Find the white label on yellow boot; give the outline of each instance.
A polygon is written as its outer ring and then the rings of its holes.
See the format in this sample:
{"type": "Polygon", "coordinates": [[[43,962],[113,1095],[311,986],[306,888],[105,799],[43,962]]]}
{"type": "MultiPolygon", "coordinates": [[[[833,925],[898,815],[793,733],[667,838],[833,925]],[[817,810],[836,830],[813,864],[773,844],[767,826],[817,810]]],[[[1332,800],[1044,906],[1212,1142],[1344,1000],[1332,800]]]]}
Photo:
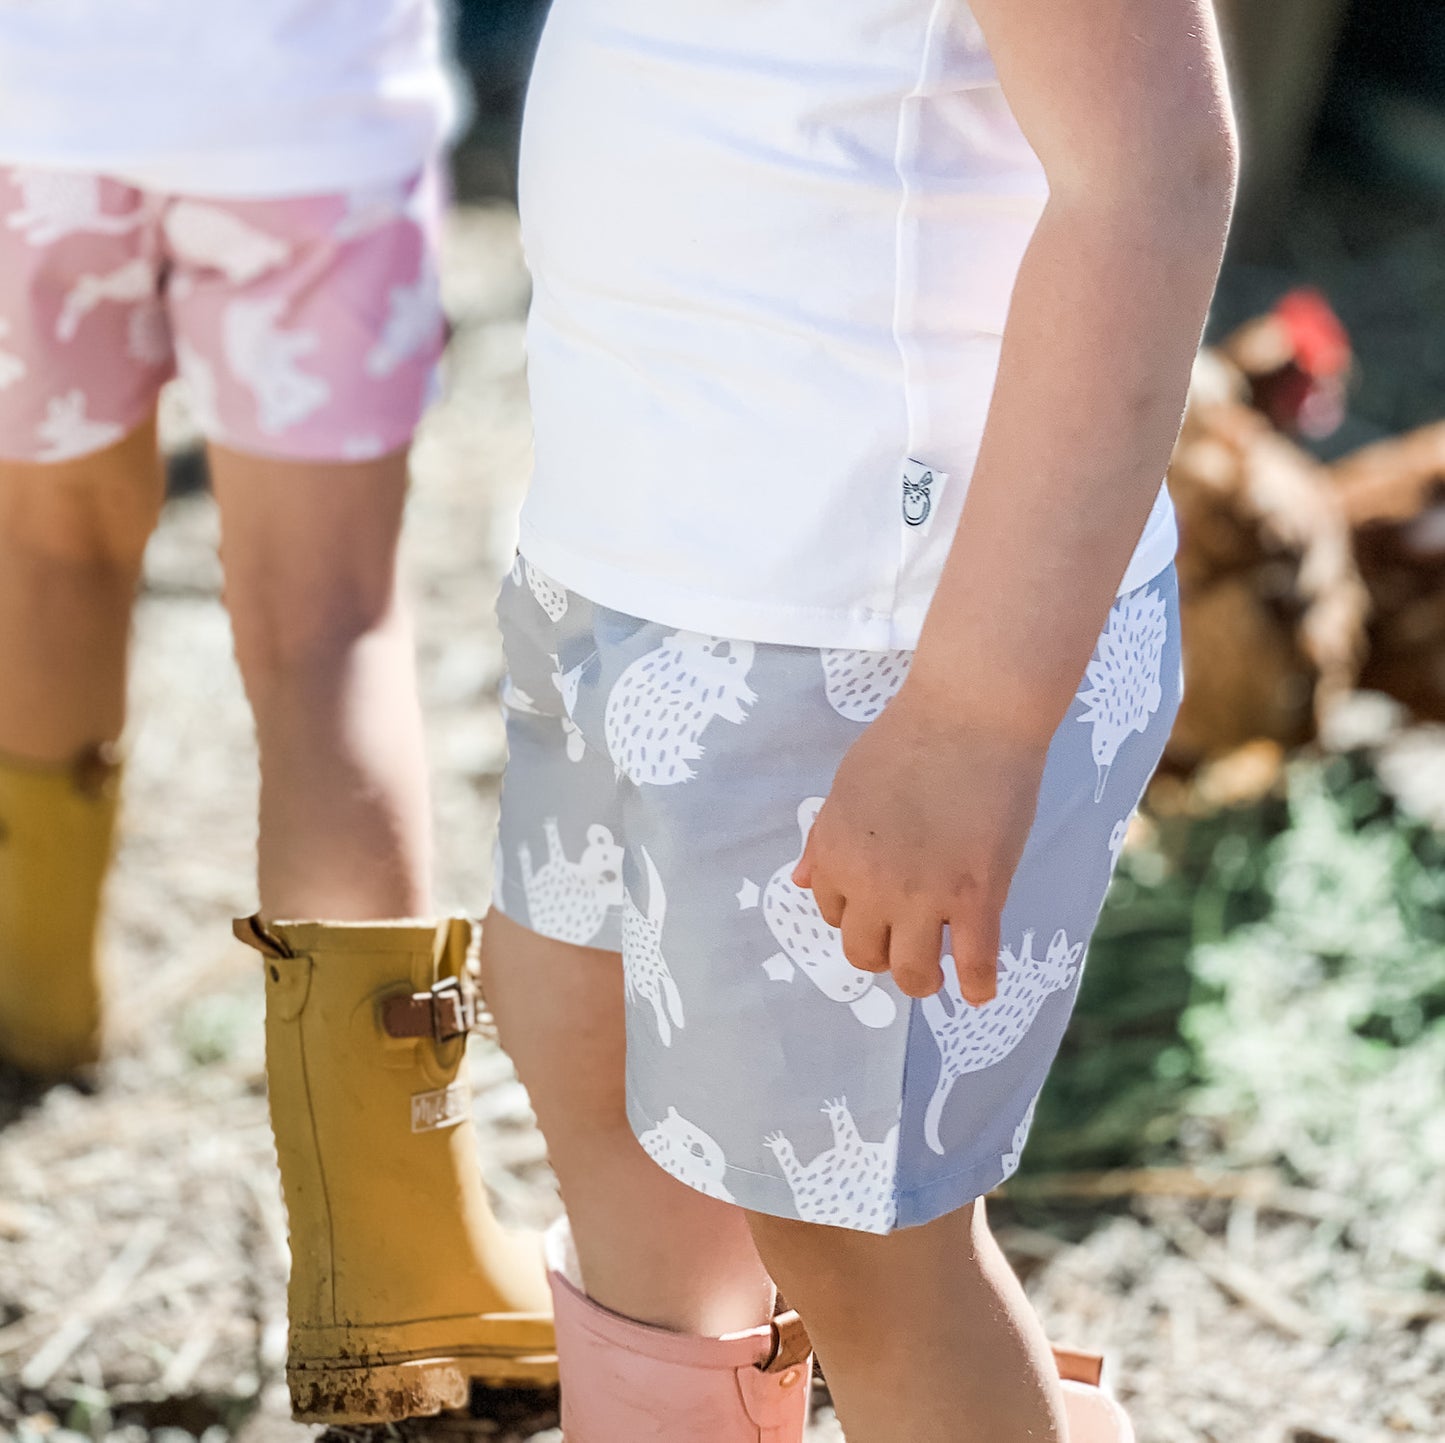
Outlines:
{"type": "Polygon", "coordinates": [[[455,1083],[447,1088],[413,1095],[411,1099],[411,1129],[413,1133],[435,1130],[455,1125],[467,1117],[469,1109],[469,1090],[465,1084],[455,1083]]]}

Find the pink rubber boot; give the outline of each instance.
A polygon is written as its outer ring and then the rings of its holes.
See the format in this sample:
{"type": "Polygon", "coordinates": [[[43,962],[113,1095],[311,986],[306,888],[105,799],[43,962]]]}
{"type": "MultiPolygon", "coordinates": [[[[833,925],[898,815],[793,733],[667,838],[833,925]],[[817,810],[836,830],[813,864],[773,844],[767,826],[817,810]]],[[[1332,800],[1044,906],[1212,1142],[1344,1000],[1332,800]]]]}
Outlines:
{"type": "Polygon", "coordinates": [[[597,1305],[582,1291],[569,1231],[564,1220],[547,1233],[547,1253],[554,1304],[564,1443],[802,1443],[807,1419],[811,1374],[811,1346],[796,1313],[781,1314],[769,1325],[720,1337],[688,1336],[637,1322],[597,1305]]]}
{"type": "Polygon", "coordinates": [[[1056,1347],[1053,1351],[1064,1391],[1067,1426],[1067,1443],[1134,1443],[1135,1435],[1130,1421],[1122,1406],[1102,1385],[1103,1358],[1098,1355],[1056,1347]]]}

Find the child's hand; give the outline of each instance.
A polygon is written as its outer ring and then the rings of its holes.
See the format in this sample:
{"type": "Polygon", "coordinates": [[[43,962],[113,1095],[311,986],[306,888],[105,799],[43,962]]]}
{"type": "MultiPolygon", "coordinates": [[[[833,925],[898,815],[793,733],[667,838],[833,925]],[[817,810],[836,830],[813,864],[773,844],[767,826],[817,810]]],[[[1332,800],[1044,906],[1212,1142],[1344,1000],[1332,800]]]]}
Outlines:
{"type": "Polygon", "coordinates": [[[966,718],[943,718],[905,689],[847,752],[794,873],[795,883],[812,890],[826,922],[841,929],[844,954],[860,970],[892,973],[901,991],[916,998],[933,994],[942,986],[942,928],[948,924],[963,997],[974,1006],[989,1001],[996,993],[1000,915],[1032,822],[1048,743],[970,724],[966,718]]]}

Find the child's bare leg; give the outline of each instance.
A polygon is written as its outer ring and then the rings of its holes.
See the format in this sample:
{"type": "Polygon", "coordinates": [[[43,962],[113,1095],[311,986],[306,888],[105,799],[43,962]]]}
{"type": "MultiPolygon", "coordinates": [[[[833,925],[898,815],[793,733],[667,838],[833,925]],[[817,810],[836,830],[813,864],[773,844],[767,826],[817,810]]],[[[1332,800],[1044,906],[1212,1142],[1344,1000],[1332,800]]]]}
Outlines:
{"type": "Polygon", "coordinates": [[[426,916],[430,909],[427,780],[411,627],[397,584],[397,550],[407,483],[405,451],[361,463],[301,463],[250,456],[212,446],[210,462],[223,520],[222,556],[238,661],[255,715],[261,759],[260,897],[263,913],[273,918],[370,919],[426,916]]]}
{"type": "Polygon", "coordinates": [[[753,1244],[744,1212],[733,1205],[702,1195],[671,1177],[645,1154],[627,1122],[624,1100],[625,1078],[624,988],[619,954],[546,939],[493,910],[483,929],[483,987],[504,1044],[531,1096],[569,1214],[587,1292],[597,1303],[636,1320],[688,1333],[715,1335],[757,1326],[771,1314],[773,1289],[753,1244]]]}
{"type": "Polygon", "coordinates": [[[94,743],[117,740],[124,722],[126,665],[133,603],[145,546],[160,510],[164,488],[152,421],[147,421],[110,448],[72,461],[48,463],[0,462],[0,673],[0,752],[28,761],[61,762],[94,743]]]}
{"type": "Polygon", "coordinates": [[[1062,1402],[1045,1334],[988,1228],[981,1201],[923,1226],[881,1236],[750,1213],[756,1245],[783,1293],[805,1319],[850,1443],[1036,1443],[1064,1443],[1062,1402]]]}

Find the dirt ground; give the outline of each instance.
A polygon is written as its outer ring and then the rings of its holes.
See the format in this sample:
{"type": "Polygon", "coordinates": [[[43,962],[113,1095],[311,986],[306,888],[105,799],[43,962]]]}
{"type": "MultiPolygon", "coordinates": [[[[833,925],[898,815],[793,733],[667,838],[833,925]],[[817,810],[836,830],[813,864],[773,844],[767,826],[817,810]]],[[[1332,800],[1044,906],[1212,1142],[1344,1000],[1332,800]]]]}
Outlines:
{"type": "MultiPolygon", "coordinates": [[[[263,1095],[260,974],[252,956],[229,941],[228,919],[253,909],[255,754],[219,597],[215,509],[203,490],[173,497],[151,549],[139,611],[126,816],[112,892],[107,954],[114,999],[114,1052],[93,1095],[62,1087],[42,1096],[0,1082],[0,1436],[28,1442],[297,1443],[309,1433],[288,1421],[283,1384],[286,1241],[263,1095]]],[[[1055,1337],[1106,1347],[1144,1443],[1377,1443],[1445,1437],[1445,1294],[1393,1295],[1374,1287],[1367,1249],[1348,1247],[1351,1220],[1275,1190],[1191,1176],[1181,1197],[1081,1200],[1047,1216],[1017,1197],[999,1210],[1006,1238],[1055,1337]]],[[[526,284],[510,207],[463,207],[453,220],[444,282],[455,328],[447,397],[429,417],[417,448],[407,550],[417,598],[424,692],[435,776],[440,893],[446,904],[477,911],[485,904],[503,735],[493,696],[501,662],[490,602],[509,555],[530,446],[521,359],[526,284]]],[[[558,1206],[538,1134],[505,1058],[478,1042],[473,1058],[482,1149],[500,1210],[518,1223],[544,1222],[558,1206]]],[[[557,1440],[554,1416],[478,1419],[473,1432],[497,1440],[557,1440]]],[[[815,1443],[842,1438],[826,1408],[815,1421],[815,1443]]]]}

